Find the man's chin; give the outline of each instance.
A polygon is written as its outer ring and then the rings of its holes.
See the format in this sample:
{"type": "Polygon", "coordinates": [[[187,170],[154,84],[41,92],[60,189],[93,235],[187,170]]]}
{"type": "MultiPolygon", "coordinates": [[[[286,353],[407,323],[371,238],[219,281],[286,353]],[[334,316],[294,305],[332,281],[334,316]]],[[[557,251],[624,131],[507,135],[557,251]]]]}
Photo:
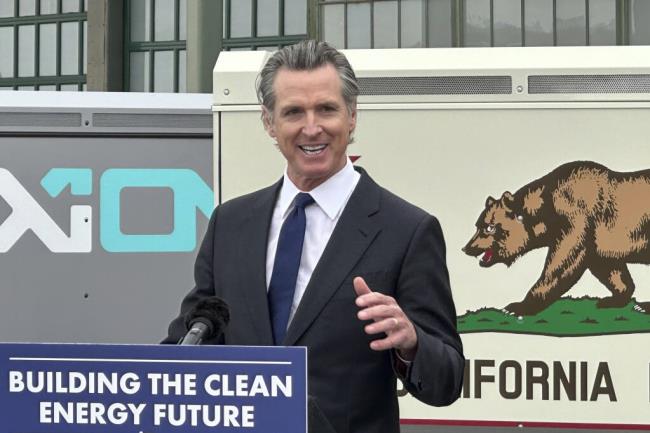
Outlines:
{"type": "Polygon", "coordinates": [[[298,174],[293,175],[289,174],[289,177],[296,186],[302,191],[309,191],[315,188],[326,181],[334,174],[330,171],[326,170],[313,170],[303,170],[298,174]]]}
{"type": "Polygon", "coordinates": [[[330,161],[318,161],[314,160],[312,161],[308,161],[299,168],[299,170],[291,169],[288,170],[289,177],[298,188],[304,191],[308,191],[318,186],[326,181],[341,170],[343,167],[334,166],[330,161]]]}

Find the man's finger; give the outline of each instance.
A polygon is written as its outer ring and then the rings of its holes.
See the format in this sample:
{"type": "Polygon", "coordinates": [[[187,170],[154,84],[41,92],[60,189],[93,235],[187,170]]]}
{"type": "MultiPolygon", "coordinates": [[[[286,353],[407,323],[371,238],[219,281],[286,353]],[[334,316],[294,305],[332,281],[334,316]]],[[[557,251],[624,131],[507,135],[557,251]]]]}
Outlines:
{"type": "Polygon", "coordinates": [[[396,303],[392,297],[383,294],[378,292],[373,292],[357,296],[356,301],[356,305],[360,307],[370,307],[378,305],[396,305],[396,303]]]}
{"type": "Polygon", "coordinates": [[[355,277],[353,280],[353,286],[357,296],[363,296],[361,295],[372,293],[372,291],[366,283],[364,279],[361,277],[355,277]]]}
{"type": "Polygon", "coordinates": [[[359,311],[357,315],[360,320],[380,320],[391,317],[395,317],[399,315],[399,308],[394,305],[379,304],[377,305],[371,306],[363,309],[359,311]]]}
{"type": "Polygon", "coordinates": [[[370,348],[376,351],[380,351],[399,348],[399,347],[404,339],[404,335],[401,333],[393,333],[382,339],[373,340],[370,344],[370,348]]]}
{"type": "Polygon", "coordinates": [[[394,332],[399,329],[399,322],[396,318],[387,318],[368,325],[364,328],[365,332],[370,335],[380,333],[387,333],[394,332]]]}

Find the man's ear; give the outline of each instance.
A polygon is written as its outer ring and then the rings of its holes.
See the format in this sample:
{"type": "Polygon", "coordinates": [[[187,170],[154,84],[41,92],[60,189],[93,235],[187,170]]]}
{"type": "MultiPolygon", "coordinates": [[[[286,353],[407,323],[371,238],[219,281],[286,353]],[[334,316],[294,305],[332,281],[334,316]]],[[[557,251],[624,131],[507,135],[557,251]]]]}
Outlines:
{"type": "Polygon", "coordinates": [[[271,113],[269,111],[266,107],[262,106],[262,119],[264,127],[267,132],[271,138],[276,138],[276,134],[275,129],[273,125],[271,113]]]}
{"type": "Polygon", "coordinates": [[[355,104],[350,115],[350,131],[349,129],[350,136],[353,133],[356,127],[357,117],[357,108],[355,104]]]}

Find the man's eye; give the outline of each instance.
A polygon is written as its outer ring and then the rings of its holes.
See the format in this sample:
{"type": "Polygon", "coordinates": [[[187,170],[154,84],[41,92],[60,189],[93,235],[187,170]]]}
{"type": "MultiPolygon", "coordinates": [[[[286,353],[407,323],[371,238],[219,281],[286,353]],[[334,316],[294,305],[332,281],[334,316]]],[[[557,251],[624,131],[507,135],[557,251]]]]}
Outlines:
{"type": "Polygon", "coordinates": [[[284,112],[284,115],[287,116],[291,116],[299,114],[300,110],[296,108],[292,108],[294,109],[289,109],[284,112]]]}
{"type": "Polygon", "coordinates": [[[486,234],[491,234],[495,233],[496,229],[497,228],[493,225],[488,225],[484,230],[486,234]]]}

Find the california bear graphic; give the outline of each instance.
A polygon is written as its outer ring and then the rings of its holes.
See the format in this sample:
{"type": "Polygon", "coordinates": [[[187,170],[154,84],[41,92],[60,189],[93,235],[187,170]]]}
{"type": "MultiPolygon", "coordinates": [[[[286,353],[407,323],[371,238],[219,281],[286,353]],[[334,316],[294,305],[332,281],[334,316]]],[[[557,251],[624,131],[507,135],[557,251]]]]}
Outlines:
{"type": "Polygon", "coordinates": [[[513,194],[506,192],[497,200],[488,196],[485,206],[476,223],[476,232],[463,249],[466,254],[476,257],[482,255],[479,263],[484,268],[499,263],[509,266],[520,256],[533,249],[549,247],[541,275],[522,301],[509,304],[504,310],[517,315],[533,315],[546,308],[569,290],[588,269],[610,292],[611,296],[599,299],[598,308],[623,307],[630,301],[635,286],[627,267],[628,263],[650,264],[650,170],[623,173],[613,171],[602,165],[587,161],[577,161],[562,165],[546,175],[525,185],[513,194]]]}

